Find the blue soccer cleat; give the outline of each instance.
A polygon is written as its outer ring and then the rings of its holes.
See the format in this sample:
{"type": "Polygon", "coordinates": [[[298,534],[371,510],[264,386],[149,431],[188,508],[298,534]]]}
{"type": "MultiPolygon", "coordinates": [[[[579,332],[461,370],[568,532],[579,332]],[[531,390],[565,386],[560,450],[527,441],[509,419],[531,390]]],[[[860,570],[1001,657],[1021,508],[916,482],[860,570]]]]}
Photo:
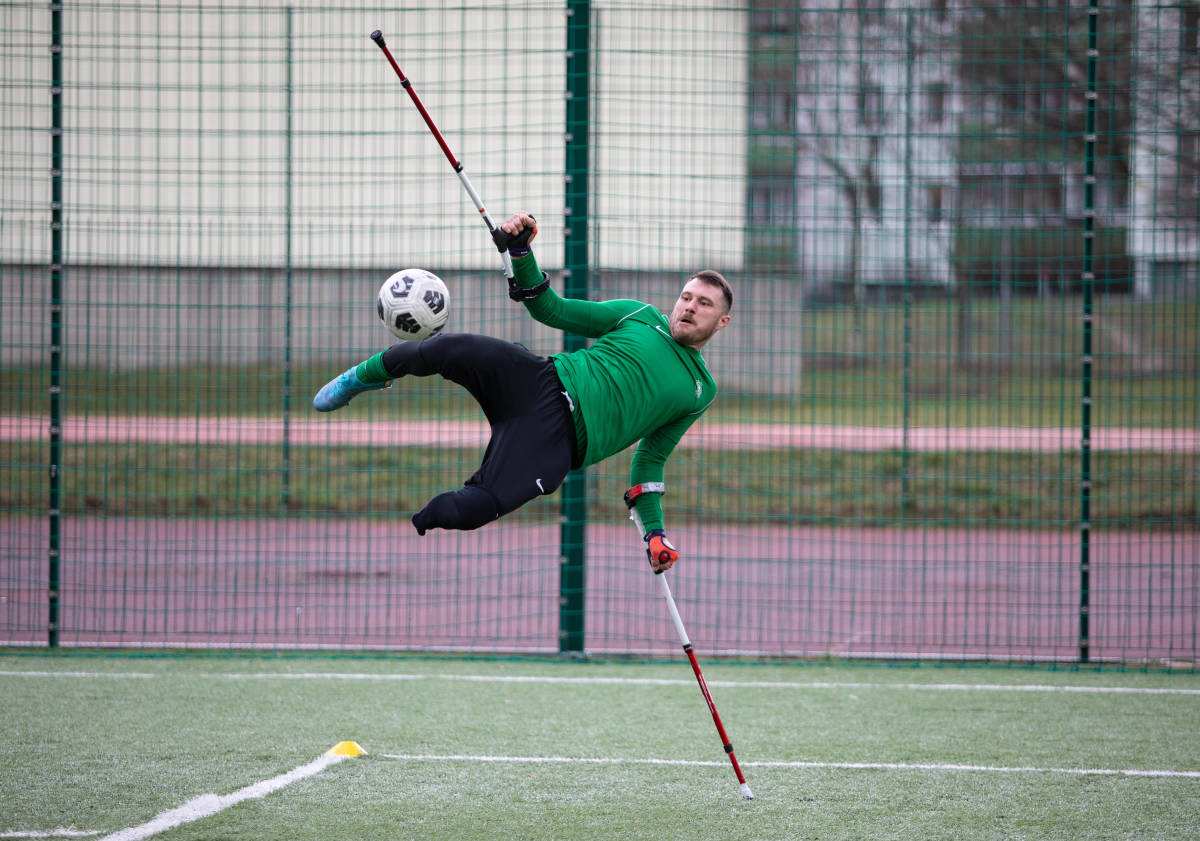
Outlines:
{"type": "Polygon", "coordinates": [[[353,397],[362,392],[386,388],[392,385],[390,381],[369,384],[361,382],[356,374],[356,367],[352,367],[322,387],[315,396],[313,400],[313,405],[316,410],[322,412],[330,412],[342,408],[348,404],[353,397]]]}

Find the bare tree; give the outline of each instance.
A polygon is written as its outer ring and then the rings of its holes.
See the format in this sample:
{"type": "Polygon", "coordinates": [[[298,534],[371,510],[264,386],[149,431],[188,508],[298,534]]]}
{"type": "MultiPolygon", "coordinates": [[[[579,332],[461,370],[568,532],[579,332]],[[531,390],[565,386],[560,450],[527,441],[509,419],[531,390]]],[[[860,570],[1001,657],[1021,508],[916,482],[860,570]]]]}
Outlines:
{"type": "MultiPolygon", "coordinates": [[[[960,212],[994,235],[983,240],[995,244],[979,267],[998,280],[1001,300],[999,336],[1011,336],[1011,296],[1017,271],[1035,271],[1042,289],[1049,274],[1062,271],[1062,260],[1037,261],[1036,239],[1017,235],[1021,227],[1063,227],[1080,223],[1084,190],[1083,175],[1089,138],[1097,187],[1092,191],[1098,219],[1125,224],[1133,129],[1134,0],[1107,1],[1096,13],[1097,52],[1089,56],[1089,28],[1092,11],[1087,0],[980,0],[958,12],[958,78],[964,103],[958,150],[960,212]],[[1095,91],[1095,130],[1090,137],[1086,129],[1089,90],[1095,91]],[[1028,251],[1015,253],[1015,242],[1028,251]]],[[[958,283],[957,358],[961,368],[970,364],[970,282],[958,283]]],[[[967,266],[964,280],[970,281],[974,267],[967,266]]]]}
{"type": "MultiPolygon", "coordinates": [[[[1050,159],[1083,161],[1088,83],[1088,0],[1065,0],[1053,5],[1042,0],[978,0],[960,12],[959,78],[969,101],[968,110],[976,116],[977,128],[994,130],[985,138],[993,156],[1010,160],[1050,159]]],[[[1097,129],[1095,155],[1118,180],[1129,175],[1129,141],[1133,117],[1133,0],[1113,0],[1104,4],[1098,23],[1098,50],[1095,80],[1097,129]]]]}
{"type": "Polygon", "coordinates": [[[817,162],[820,180],[832,182],[842,199],[849,223],[846,273],[852,289],[854,319],[852,354],[861,363],[865,349],[863,315],[866,287],[863,266],[863,231],[866,218],[882,218],[882,188],[878,175],[878,163],[889,112],[885,102],[885,88],[876,77],[879,47],[888,24],[881,3],[872,4],[864,0],[827,0],[809,7],[804,19],[807,39],[822,46],[820,58],[807,66],[807,84],[799,85],[797,112],[797,152],[802,156],[809,155],[817,162]]]}

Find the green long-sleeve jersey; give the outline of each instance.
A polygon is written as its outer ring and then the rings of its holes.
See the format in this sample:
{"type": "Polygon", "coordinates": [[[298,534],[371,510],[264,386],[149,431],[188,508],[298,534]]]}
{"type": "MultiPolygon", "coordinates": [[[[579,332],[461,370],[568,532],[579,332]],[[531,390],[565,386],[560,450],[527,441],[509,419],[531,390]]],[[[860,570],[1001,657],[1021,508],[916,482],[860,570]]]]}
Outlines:
{"type": "MultiPolygon", "coordinates": [[[[574,406],[581,466],[592,465],[640,441],[631,464],[630,485],[663,481],[665,462],[686,431],[716,398],[716,386],[699,351],[676,342],[671,336],[668,319],[654,307],[635,300],[590,301],[564,298],[549,289],[525,305],[532,316],[546,325],[596,340],[584,349],[550,356],[574,406]]],[[[652,492],[637,498],[637,511],[646,531],[663,527],[661,496],[652,492]]],[[[529,288],[544,280],[533,254],[513,261],[516,285],[529,288]]]]}

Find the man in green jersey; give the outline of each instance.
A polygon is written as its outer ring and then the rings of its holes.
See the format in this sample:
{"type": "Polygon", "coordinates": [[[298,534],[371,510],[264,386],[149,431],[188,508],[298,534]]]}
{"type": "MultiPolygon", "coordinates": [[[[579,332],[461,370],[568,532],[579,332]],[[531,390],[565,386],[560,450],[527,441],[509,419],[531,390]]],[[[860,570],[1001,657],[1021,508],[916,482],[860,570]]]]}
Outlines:
{"type": "Polygon", "coordinates": [[[627,496],[645,530],[648,558],[657,573],[669,568],[680,555],[664,534],[661,500],[665,462],[683,435],[715,399],[716,387],[699,349],[729,322],[733,294],[727,281],[716,271],[700,271],[687,280],[668,318],[648,304],[632,300],[588,301],[559,297],[539,268],[529,246],[537,231],[533,216],[520,212],[502,223],[514,269],[509,293],[543,324],[596,340],[587,348],[543,358],[514,343],[476,334],[439,334],[419,342],[401,342],[357,365],[324,386],[314,398],[314,408],[327,412],[342,408],[358,393],[383,388],[397,377],[438,375],[464,386],[478,401],[493,432],[479,470],[459,489],[437,495],[411,518],[420,535],[432,528],[475,529],[558,487],[569,470],[594,464],[638,442],[631,466],[631,489],[627,496]]]}

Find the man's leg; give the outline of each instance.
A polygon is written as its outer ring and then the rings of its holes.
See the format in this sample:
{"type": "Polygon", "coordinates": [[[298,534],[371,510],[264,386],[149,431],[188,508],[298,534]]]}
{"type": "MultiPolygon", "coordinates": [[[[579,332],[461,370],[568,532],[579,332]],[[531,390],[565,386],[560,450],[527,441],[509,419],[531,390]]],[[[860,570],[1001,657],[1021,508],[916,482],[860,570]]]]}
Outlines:
{"type": "Polygon", "coordinates": [[[518,347],[521,353],[512,353],[496,375],[483,388],[482,405],[490,405],[489,418],[492,424],[492,434],[480,468],[460,489],[438,495],[411,518],[420,535],[432,528],[473,530],[516,509],[538,496],[551,493],[559,487],[571,465],[574,432],[569,411],[552,363],[518,347]]]}
{"type": "Polygon", "coordinates": [[[492,372],[517,353],[537,359],[522,346],[489,337],[471,334],[441,334],[419,342],[401,342],[349,369],[322,387],[314,398],[313,404],[316,411],[329,412],[344,408],[357,394],[390,386],[392,379],[408,374],[419,376],[439,374],[467,388],[488,412],[490,407],[482,401],[488,394],[485,384],[493,378],[492,372]]]}
{"type": "Polygon", "coordinates": [[[411,518],[418,534],[423,536],[427,530],[434,528],[461,530],[474,530],[502,516],[499,505],[490,491],[476,485],[468,484],[457,490],[443,493],[436,496],[411,518]]]}
{"type": "Polygon", "coordinates": [[[398,343],[382,353],[379,360],[388,377],[439,375],[464,387],[479,403],[489,421],[494,424],[506,417],[528,411],[531,401],[536,399],[536,376],[547,361],[518,344],[478,334],[440,334],[418,342],[398,343]]]}

